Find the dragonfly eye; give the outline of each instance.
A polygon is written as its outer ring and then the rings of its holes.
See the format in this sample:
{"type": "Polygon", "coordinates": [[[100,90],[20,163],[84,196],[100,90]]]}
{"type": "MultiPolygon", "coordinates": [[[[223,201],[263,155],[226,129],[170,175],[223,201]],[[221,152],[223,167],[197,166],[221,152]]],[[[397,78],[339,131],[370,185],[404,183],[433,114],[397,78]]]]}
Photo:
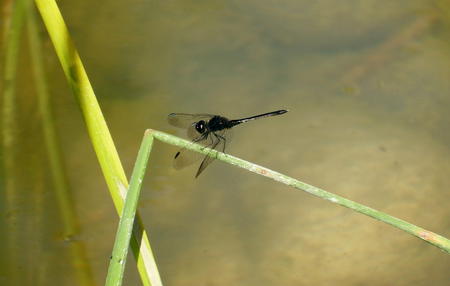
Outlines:
{"type": "Polygon", "coordinates": [[[203,134],[206,130],[206,122],[203,120],[199,121],[195,124],[195,128],[198,133],[203,134]]]}

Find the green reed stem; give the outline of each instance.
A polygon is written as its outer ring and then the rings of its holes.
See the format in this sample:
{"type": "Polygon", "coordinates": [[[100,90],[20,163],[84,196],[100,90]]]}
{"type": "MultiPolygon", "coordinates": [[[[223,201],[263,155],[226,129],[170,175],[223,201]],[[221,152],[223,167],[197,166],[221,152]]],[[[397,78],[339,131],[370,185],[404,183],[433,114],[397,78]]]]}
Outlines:
{"type": "Polygon", "coordinates": [[[133,227],[134,217],[137,207],[140,191],[152,146],[154,138],[166,143],[210,156],[229,164],[234,165],[254,173],[258,174],[321,198],[384,222],[415,236],[443,250],[450,254],[450,240],[444,237],[384,213],[342,197],[305,183],[285,175],[255,164],[227,154],[219,152],[166,133],[154,130],[148,129],[145,133],[133,171],[130,187],[128,191],[124,209],[118,229],[107,277],[106,286],[120,286],[122,283],[128,247],[131,234],[133,227]]]}
{"type": "Polygon", "coordinates": [[[146,133],[143,139],[134,168],[131,178],[129,190],[127,192],[123,212],[121,217],[111,258],[105,285],[110,286],[120,286],[122,283],[126,261],[131,236],[133,229],[134,220],[137,209],[140,191],[153,142],[153,138],[150,134],[146,133]]]}
{"type": "Polygon", "coordinates": [[[300,181],[285,175],[230,155],[219,152],[177,137],[163,132],[152,130],[148,130],[155,138],[166,143],[174,145],[207,155],[212,156],[226,163],[240,167],[252,172],[266,177],[297,189],[311,194],[315,196],[345,207],[391,225],[423,240],[443,250],[450,254],[450,240],[442,236],[387,214],[382,212],[331,193],[324,190],[300,181]]]}
{"type": "MultiPolygon", "coordinates": [[[[118,213],[122,213],[123,205],[123,200],[121,194],[122,189],[126,190],[128,186],[127,180],[116,149],[113,141],[91,85],[78,53],[71,39],[70,35],[55,0],[34,0],[37,6],[47,29],[61,64],[67,80],[80,105],[90,138],[98,159],[115,206],[118,213]]],[[[157,286],[162,285],[147,235],[143,227],[142,221],[138,213],[137,216],[137,221],[131,242],[131,246],[137,262],[138,268],[143,284],[157,286]]]]}

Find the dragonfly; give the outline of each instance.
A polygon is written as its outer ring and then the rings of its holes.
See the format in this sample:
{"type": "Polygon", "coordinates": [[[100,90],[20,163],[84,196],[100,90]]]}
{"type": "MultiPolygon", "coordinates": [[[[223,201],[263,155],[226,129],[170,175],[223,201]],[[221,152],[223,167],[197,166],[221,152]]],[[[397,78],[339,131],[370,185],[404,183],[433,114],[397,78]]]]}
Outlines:
{"type": "MultiPolygon", "coordinates": [[[[231,120],[223,116],[210,114],[199,114],[177,113],[172,113],[168,115],[168,123],[176,127],[187,129],[187,136],[195,143],[199,143],[208,148],[223,152],[224,152],[230,137],[231,128],[246,122],[252,121],[257,119],[281,115],[289,111],[287,110],[278,110],[274,111],[248,117],[231,120]]],[[[181,169],[197,161],[196,155],[193,153],[183,148],[175,154],[173,164],[175,169],[181,169]]],[[[209,164],[215,160],[214,156],[206,155],[200,165],[195,176],[196,179],[205,169],[209,164]]]]}

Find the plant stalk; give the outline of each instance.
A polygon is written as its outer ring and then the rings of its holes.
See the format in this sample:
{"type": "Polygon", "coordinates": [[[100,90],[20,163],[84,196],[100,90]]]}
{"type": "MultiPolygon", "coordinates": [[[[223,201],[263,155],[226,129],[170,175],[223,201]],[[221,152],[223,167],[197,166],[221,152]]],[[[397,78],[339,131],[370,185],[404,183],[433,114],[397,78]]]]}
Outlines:
{"type": "Polygon", "coordinates": [[[148,130],[155,138],[166,143],[184,148],[207,155],[212,156],[219,160],[229,164],[234,165],[252,172],[266,177],[297,189],[311,194],[315,196],[329,201],[332,203],[340,205],[378,220],[393,226],[419,238],[435,246],[450,254],[450,240],[440,235],[395,217],[374,209],[316,187],[300,181],[283,174],[230,155],[207,148],[203,146],[160,131],[148,130]]]}

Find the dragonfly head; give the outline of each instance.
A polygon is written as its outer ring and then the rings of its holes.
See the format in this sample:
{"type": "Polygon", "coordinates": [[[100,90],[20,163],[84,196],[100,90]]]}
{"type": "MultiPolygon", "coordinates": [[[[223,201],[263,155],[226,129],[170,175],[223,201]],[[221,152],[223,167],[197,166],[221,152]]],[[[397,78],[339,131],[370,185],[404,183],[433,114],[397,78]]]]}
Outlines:
{"type": "Polygon", "coordinates": [[[195,128],[198,133],[203,134],[206,130],[206,122],[203,120],[201,120],[195,123],[195,128]]]}

